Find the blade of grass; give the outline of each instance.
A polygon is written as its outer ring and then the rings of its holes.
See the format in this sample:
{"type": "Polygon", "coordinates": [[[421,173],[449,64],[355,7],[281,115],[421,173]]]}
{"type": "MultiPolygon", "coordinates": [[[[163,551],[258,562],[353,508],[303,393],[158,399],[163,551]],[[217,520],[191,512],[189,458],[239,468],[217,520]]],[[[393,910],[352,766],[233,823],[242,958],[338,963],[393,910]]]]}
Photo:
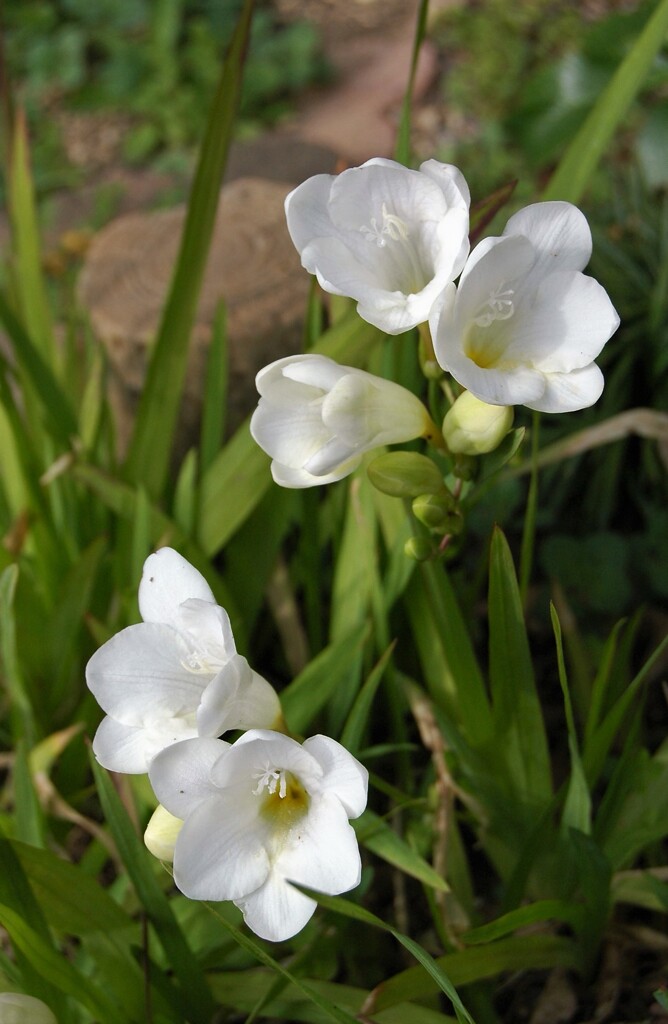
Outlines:
{"type": "Polygon", "coordinates": [[[536,689],[520,594],[511,552],[503,534],[497,527],[493,534],[490,555],[489,606],[489,662],[495,732],[501,748],[505,750],[511,776],[522,800],[542,804],[551,797],[550,762],[544,723],[536,689]]]}
{"type": "MultiPolygon", "coordinates": [[[[0,921],[9,934],[15,947],[27,958],[43,980],[64,994],[73,998],[99,1021],[103,1024],[128,1024],[125,1015],[114,999],[105,993],[87,977],[83,974],[60,952],[55,950],[26,923],[22,915],[4,905],[0,905],[0,921]]],[[[52,1003],[52,997],[46,1001],[52,1003]]],[[[67,1019],[61,1015],[60,1020],[67,1019]]]]}
{"type": "Polygon", "coordinates": [[[200,475],[204,475],[214,460],[222,445],[225,425],[228,383],[228,356],[225,306],[222,299],[216,310],[212,326],[211,342],[208,350],[202,409],[202,416],[200,440],[200,475]]]}
{"type": "Polygon", "coordinates": [[[244,0],[212,105],[196,171],[179,253],[168,297],[164,309],[140,402],[126,467],[129,478],[142,483],[153,498],[161,493],[166,480],[185,373],[189,342],[208,253],[213,233],[218,202],[241,91],[242,69],[252,21],[253,0],[244,0]]]}
{"type": "Polygon", "coordinates": [[[24,113],[20,109],[15,112],[8,178],[8,202],[12,231],[14,258],[14,288],[23,317],[27,326],[27,331],[45,362],[51,369],[55,369],[55,351],[53,347],[53,333],[49,308],[42,273],[42,263],[32,180],[30,172],[27,127],[24,113]]]}
{"type": "Polygon", "coordinates": [[[582,126],[564,154],[543,195],[544,200],[558,199],[578,203],[595,169],[632,102],[646,78],[653,62],[665,40],[668,29],[668,0],[661,0],[645,27],[605,88],[582,126]]]}
{"type": "Polygon", "coordinates": [[[410,158],[410,134],[411,112],[414,86],[420,49],[426,33],[427,19],[429,0],[421,0],[418,12],[411,59],[409,77],[401,108],[395,152],[395,159],[399,162],[407,165],[410,158]]]}
{"type": "Polygon", "coordinates": [[[70,439],[77,433],[77,421],[68,398],[55,377],[47,360],[34,342],[32,336],[12,310],[5,294],[0,290],[0,322],[11,340],[13,353],[18,368],[24,380],[40,401],[40,414],[46,429],[53,439],[69,447],[70,439]]]}
{"type": "Polygon", "coordinates": [[[169,903],[156,879],[149,861],[150,855],[136,834],[118,795],[108,775],[91,754],[91,764],[103,810],[121,857],[143,906],[153,925],[180,986],[175,992],[179,999],[184,1017],[195,1024],[209,1024],[214,1009],[210,991],[205,977],[180,928],[169,903]]]}
{"type": "MultiPolygon", "coordinates": [[[[426,972],[435,989],[443,992],[452,1003],[459,1024],[476,1024],[464,1006],[451,981],[437,961],[415,941],[389,925],[378,917],[359,905],[340,897],[323,895],[308,889],[302,889],[305,893],[324,907],[330,910],[389,933],[415,957],[426,972]]],[[[363,1008],[363,1012],[375,1013],[379,1007],[373,993],[363,1008]]]]}
{"type": "Polygon", "coordinates": [[[558,672],[563,695],[571,766],[571,770],[562,817],[562,825],[574,828],[586,834],[591,833],[591,799],[584,772],[580,755],[578,738],[564,659],[561,628],[555,607],[551,605],[550,612],[557,648],[558,672]]]}
{"type": "Polygon", "coordinates": [[[261,963],[270,968],[276,974],[280,974],[299,989],[307,998],[311,1002],[325,1013],[329,1019],[335,1020],[341,1024],[357,1024],[359,1018],[350,1014],[325,998],[321,994],[288,970],[283,965],[268,954],[263,946],[245,932],[241,930],[216,911],[215,906],[211,904],[205,904],[233,938],[238,945],[261,963]]]}

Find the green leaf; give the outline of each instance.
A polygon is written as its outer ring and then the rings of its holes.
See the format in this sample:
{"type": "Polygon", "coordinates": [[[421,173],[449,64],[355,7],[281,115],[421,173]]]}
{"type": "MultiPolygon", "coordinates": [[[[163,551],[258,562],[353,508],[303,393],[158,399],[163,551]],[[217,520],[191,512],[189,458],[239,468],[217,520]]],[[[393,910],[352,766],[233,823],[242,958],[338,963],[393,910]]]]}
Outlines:
{"type": "Polygon", "coordinates": [[[538,901],[505,914],[491,922],[466,932],[461,938],[465,946],[486,944],[504,937],[521,928],[541,922],[555,920],[567,923],[577,929],[582,925],[584,909],[582,905],[562,900],[547,899],[538,901]]]}
{"type": "Polygon", "coordinates": [[[49,308],[41,268],[42,264],[36,210],[29,161],[27,129],[23,111],[18,110],[15,116],[11,149],[8,196],[8,203],[11,223],[14,258],[14,284],[21,311],[27,326],[27,331],[45,363],[52,368],[54,364],[53,335],[49,308]]]}
{"type": "Polygon", "coordinates": [[[466,625],[444,564],[422,563],[419,574],[414,574],[406,590],[405,601],[429,691],[436,704],[460,726],[467,740],[474,746],[481,745],[489,738],[492,728],[491,711],[483,679],[466,625]]]}
{"type": "Polygon", "coordinates": [[[511,553],[504,535],[497,527],[493,533],[490,557],[489,607],[489,643],[490,683],[493,701],[495,741],[504,750],[510,774],[517,792],[523,802],[542,804],[551,797],[551,786],[549,754],[540,704],[537,695],[520,594],[511,553]]]}
{"type": "Polygon", "coordinates": [[[11,846],[23,869],[49,925],[62,933],[79,936],[98,930],[108,932],[131,925],[131,919],[96,881],[79,868],[48,851],[13,840],[11,846]]]}
{"type": "Polygon", "coordinates": [[[443,878],[384,821],[370,810],[366,810],[361,817],[351,822],[361,845],[388,863],[432,888],[442,892],[449,892],[449,886],[443,878]]]}
{"type": "Polygon", "coordinates": [[[562,814],[562,824],[566,827],[574,828],[586,834],[591,833],[591,799],[583,768],[579,750],[579,745],[565,665],[561,629],[556,610],[552,604],[550,610],[557,648],[559,678],[563,694],[571,765],[571,769],[566,798],[562,814]]]}
{"type": "Polygon", "coordinates": [[[593,172],[606,150],[617,128],[644,82],[655,58],[665,40],[668,29],[668,0],[661,0],[656,9],[606,88],[601,92],[591,112],[564,154],[543,195],[544,200],[558,199],[577,203],[585,190],[593,172]]]}
{"type": "Polygon", "coordinates": [[[212,325],[212,333],[207,358],[203,397],[200,442],[200,471],[202,475],[208,470],[222,446],[225,425],[228,383],[228,354],[226,324],[226,310],[222,299],[217,308],[212,325]]]}
{"type": "MultiPolygon", "coordinates": [[[[336,896],[328,896],[303,888],[304,892],[324,907],[360,922],[379,928],[391,934],[399,942],[417,959],[427,975],[434,990],[441,990],[451,1001],[455,1010],[458,1022],[462,1024],[476,1024],[462,1003],[450,979],[445,973],[441,965],[443,958],[435,960],[414,940],[388,925],[378,917],[357,904],[336,896]]],[[[380,1000],[373,997],[386,983],[382,983],[372,994],[364,1008],[365,1013],[375,1014],[381,1008],[382,996],[380,1000]]],[[[424,977],[423,970],[419,973],[424,977]]],[[[390,1002],[383,1005],[392,1005],[390,1002]]]]}
{"type": "Polygon", "coordinates": [[[36,734],[32,705],[26,688],[16,643],[16,626],[14,608],[15,595],[19,572],[18,565],[12,564],[4,569],[0,576],[0,661],[3,671],[4,682],[8,690],[11,703],[10,713],[13,721],[13,732],[15,736],[23,736],[30,746],[35,742],[36,734]]]}
{"type": "MultiPolygon", "coordinates": [[[[0,904],[5,905],[19,916],[36,937],[48,947],[51,943],[51,938],[43,910],[9,841],[0,837],[0,904]]],[[[21,945],[17,944],[15,951],[17,965],[20,969],[26,987],[34,995],[45,1000],[56,1010],[62,1005],[61,997],[21,945]]]]}
{"type": "Polygon", "coordinates": [[[136,834],[118,795],[105,771],[91,754],[91,763],[102,807],[122,860],[148,916],[153,925],[180,987],[176,992],[184,1014],[194,1024],[208,1024],[213,1011],[213,1005],[206,979],[188,945],[169,904],[154,875],[149,854],[136,834]]]}
{"type": "Polygon", "coordinates": [[[69,400],[56,379],[45,356],[36,346],[32,338],[12,311],[5,295],[0,290],[0,322],[11,339],[13,353],[19,370],[24,381],[32,394],[38,398],[40,405],[40,417],[50,436],[64,446],[69,448],[71,439],[77,432],[77,421],[69,400]]]}
{"type": "Polygon", "coordinates": [[[340,743],[354,755],[360,748],[364,731],[371,714],[372,704],[378,688],[396,645],[396,641],[393,641],[372,670],[359,692],[349,715],[342,733],[340,743]]]}
{"type": "Polygon", "coordinates": [[[279,962],[269,955],[263,945],[228,921],[225,917],[216,911],[215,905],[206,904],[239,946],[260,962],[285,978],[299,989],[307,998],[311,1002],[322,1010],[328,1018],[337,1021],[341,1024],[356,1024],[359,1018],[340,1008],[334,1003],[329,1001],[307,983],[292,973],[279,962]]]}
{"type": "Polygon", "coordinates": [[[193,185],[177,263],[156,340],[141,398],[126,468],[131,479],[142,482],[150,496],[160,495],[166,479],[185,373],[188,348],[207,257],[213,233],[220,192],[241,91],[242,68],[251,26],[253,0],[244,0],[240,15],[225,61],[209,117],[193,185]]]}
{"type": "Polygon", "coordinates": [[[13,943],[29,961],[41,977],[50,984],[82,1005],[102,1024],[127,1024],[127,1019],[115,1000],[108,996],[72,965],[69,959],[55,950],[28,925],[23,916],[5,905],[0,905],[0,921],[9,934],[13,943]]]}
{"type": "MultiPolygon", "coordinates": [[[[275,977],[272,971],[260,968],[244,971],[226,972],[214,975],[212,979],[212,986],[214,993],[221,1004],[242,1013],[250,1013],[258,1001],[262,1001],[265,1015],[285,1020],[292,1024],[301,1020],[309,1024],[326,1024],[331,1018],[317,1007],[293,986],[286,986],[280,994],[267,1000],[275,977]]],[[[368,995],[367,990],[338,983],[307,978],[306,983],[311,991],[353,1014],[358,1014],[368,995]]],[[[429,1008],[406,1003],[402,1003],[377,1015],[378,1024],[453,1024],[454,1019],[429,1008]]]]}
{"type": "Polygon", "coordinates": [[[331,644],[318,654],[302,672],[280,694],[283,712],[291,730],[297,733],[303,733],[314,718],[336,691],[346,680],[353,666],[357,663],[360,652],[368,631],[366,624],[359,624],[337,642],[331,644]]]}
{"type": "MultiPolygon", "coordinates": [[[[546,934],[533,934],[505,938],[493,943],[477,946],[440,957],[434,963],[445,972],[451,983],[459,987],[495,977],[507,971],[523,971],[560,966],[576,970],[580,964],[580,952],[576,943],[570,939],[546,934]]],[[[376,988],[372,1004],[369,1008],[374,1014],[398,1003],[426,997],[436,992],[440,986],[420,968],[410,968],[380,983],[376,988]]]]}
{"type": "Polygon", "coordinates": [[[411,153],[410,130],[414,85],[420,51],[427,29],[427,18],[429,7],[429,0],[421,0],[417,16],[417,21],[412,51],[409,78],[403,99],[399,122],[395,150],[395,160],[408,165],[411,153]]]}

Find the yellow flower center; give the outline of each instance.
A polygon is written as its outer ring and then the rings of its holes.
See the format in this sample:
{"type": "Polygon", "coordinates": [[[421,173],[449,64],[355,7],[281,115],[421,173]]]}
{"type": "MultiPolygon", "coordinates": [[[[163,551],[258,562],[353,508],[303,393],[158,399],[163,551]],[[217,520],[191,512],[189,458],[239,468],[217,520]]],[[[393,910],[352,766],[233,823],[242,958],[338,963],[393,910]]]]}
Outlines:
{"type": "Polygon", "coordinates": [[[262,798],[261,814],[282,829],[288,828],[296,821],[307,813],[310,802],[308,794],[298,778],[286,769],[267,768],[255,776],[258,781],[253,791],[255,795],[262,798]]]}

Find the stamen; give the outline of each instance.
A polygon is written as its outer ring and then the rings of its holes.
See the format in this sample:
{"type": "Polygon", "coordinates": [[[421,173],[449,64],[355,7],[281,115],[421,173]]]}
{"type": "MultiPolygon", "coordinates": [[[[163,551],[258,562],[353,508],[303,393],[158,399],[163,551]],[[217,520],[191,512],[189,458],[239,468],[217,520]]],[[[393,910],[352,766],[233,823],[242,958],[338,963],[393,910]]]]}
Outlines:
{"type": "Polygon", "coordinates": [[[479,307],[481,311],[488,307],[488,312],[482,312],[474,318],[473,322],[480,327],[487,327],[497,320],[505,320],[511,318],[514,314],[514,304],[511,298],[514,294],[514,289],[507,289],[503,290],[503,283],[494,291],[490,292],[488,299],[479,307]]]}
{"type": "Polygon", "coordinates": [[[374,216],[370,221],[371,227],[364,225],[359,229],[367,240],[375,242],[378,247],[385,247],[387,237],[394,241],[407,241],[409,236],[408,228],[405,222],[396,215],[388,212],[387,205],[384,201],[381,208],[382,220],[382,227],[379,228],[377,220],[374,216]]]}
{"type": "Polygon", "coordinates": [[[287,784],[286,771],[283,769],[279,770],[268,767],[256,773],[253,777],[259,780],[256,786],[253,790],[253,795],[260,795],[265,787],[272,796],[278,791],[278,795],[280,799],[284,799],[287,792],[287,784]]]}

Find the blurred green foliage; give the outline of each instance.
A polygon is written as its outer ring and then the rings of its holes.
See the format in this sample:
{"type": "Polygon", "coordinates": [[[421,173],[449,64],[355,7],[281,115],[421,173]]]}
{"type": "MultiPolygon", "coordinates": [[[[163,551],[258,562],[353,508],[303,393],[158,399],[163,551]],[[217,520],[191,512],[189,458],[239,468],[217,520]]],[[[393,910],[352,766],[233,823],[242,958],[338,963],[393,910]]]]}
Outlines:
{"type": "MultiPolygon", "coordinates": [[[[106,0],[92,4],[86,0],[26,0],[5,8],[7,62],[12,79],[18,84],[21,98],[42,132],[45,109],[114,110],[129,116],[131,124],[124,141],[124,158],[140,162],[161,150],[191,148],[203,133],[211,94],[219,74],[222,56],[231,36],[241,5],[240,0],[106,0]]],[[[260,4],[254,20],[241,106],[240,131],[248,131],[279,119],[289,107],[290,99],[302,88],[328,75],[315,28],[307,22],[281,23],[269,3],[260,4]]],[[[47,143],[37,147],[36,163],[47,163],[57,155],[57,134],[51,131],[47,143]]]]}

